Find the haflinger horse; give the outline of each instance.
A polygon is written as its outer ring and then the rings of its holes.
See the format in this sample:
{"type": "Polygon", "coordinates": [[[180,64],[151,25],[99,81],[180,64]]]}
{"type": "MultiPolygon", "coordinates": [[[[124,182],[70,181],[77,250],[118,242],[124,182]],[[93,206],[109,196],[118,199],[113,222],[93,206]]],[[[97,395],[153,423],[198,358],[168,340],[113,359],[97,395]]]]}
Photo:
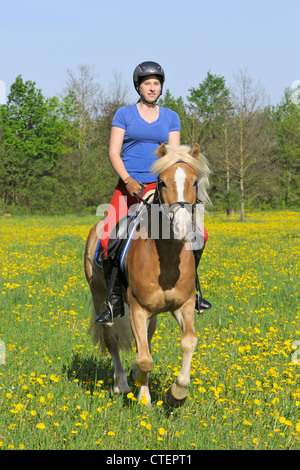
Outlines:
{"type": "Polygon", "coordinates": [[[131,372],[131,377],[140,387],[138,401],[145,397],[149,405],[151,401],[148,384],[149,375],[153,368],[153,360],[151,354],[151,340],[156,328],[157,315],[164,312],[170,312],[180,325],[182,332],[181,342],[182,356],[182,364],[179,374],[167,393],[167,403],[171,406],[177,407],[182,405],[187,397],[190,380],[191,359],[197,343],[197,337],[194,328],[195,288],[195,256],[189,244],[193,225],[194,207],[200,199],[204,205],[208,200],[207,190],[208,185],[209,167],[206,158],[201,154],[199,145],[195,144],[193,148],[182,146],[173,148],[162,143],[157,152],[158,158],[152,167],[153,173],[158,174],[157,187],[152,204],[147,210],[148,228],[143,228],[141,224],[137,229],[140,235],[133,238],[127,252],[125,263],[126,287],[124,291],[124,300],[128,307],[124,316],[115,320],[111,327],[95,324],[95,318],[100,312],[106,297],[106,285],[101,268],[95,262],[95,250],[104,225],[104,220],[100,220],[90,231],[85,249],[85,271],[92,295],[93,313],[91,319],[91,328],[95,344],[99,341],[102,351],[108,350],[112,358],[114,369],[114,392],[126,394],[130,391],[126,374],[122,366],[119,351],[131,345],[131,341],[135,339],[136,347],[136,361],[131,372]],[[151,238],[151,214],[156,204],[168,208],[167,215],[170,227],[170,237],[162,237],[160,229],[157,236],[151,238]]]}

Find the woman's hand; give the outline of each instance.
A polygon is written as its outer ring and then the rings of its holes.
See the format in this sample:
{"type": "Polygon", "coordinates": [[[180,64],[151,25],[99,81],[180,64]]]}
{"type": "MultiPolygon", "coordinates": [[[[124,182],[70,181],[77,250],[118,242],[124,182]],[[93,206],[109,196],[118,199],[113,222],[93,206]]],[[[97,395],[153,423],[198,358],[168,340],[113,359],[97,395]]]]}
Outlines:
{"type": "Polygon", "coordinates": [[[127,190],[131,196],[134,196],[135,194],[139,195],[142,187],[138,181],[129,176],[129,177],[124,180],[124,184],[125,184],[127,190]]]}

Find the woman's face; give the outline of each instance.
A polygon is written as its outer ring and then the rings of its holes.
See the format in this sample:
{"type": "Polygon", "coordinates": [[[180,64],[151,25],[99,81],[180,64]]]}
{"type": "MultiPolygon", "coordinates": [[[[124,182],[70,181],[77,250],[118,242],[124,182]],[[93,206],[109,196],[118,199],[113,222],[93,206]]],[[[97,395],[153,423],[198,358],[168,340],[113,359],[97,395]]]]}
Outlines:
{"type": "Polygon", "coordinates": [[[161,83],[159,79],[151,76],[152,77],[147,77],[140,85],[140,92],[142,96],[146,101],[151,103],[155,101],[159,98],[161,90],[161,83]]]}

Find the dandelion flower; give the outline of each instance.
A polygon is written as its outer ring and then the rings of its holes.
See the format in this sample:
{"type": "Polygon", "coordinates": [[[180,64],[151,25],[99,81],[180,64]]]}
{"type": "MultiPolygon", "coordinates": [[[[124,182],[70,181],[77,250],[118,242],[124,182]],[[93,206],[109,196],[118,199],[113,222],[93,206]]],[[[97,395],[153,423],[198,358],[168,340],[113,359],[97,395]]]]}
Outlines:
{"type": "Polygon", "coordinates": [[[243,424],[248,426],[252,426],[252,423],[247,420],[245,420],[244,419],[243,424]]]}
{"type": "Polygon", "coordinates": [[[45,429],[46,427],[44,423],[41,422],[37,424],[36,427],[38,429],[45,429]]]}

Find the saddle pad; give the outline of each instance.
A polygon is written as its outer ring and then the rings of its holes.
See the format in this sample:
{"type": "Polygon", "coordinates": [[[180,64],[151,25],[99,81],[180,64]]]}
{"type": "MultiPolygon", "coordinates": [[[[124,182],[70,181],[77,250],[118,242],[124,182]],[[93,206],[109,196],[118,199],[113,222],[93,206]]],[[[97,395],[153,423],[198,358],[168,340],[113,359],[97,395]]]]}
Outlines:
{"type": "MultiPolygon", "coordinates": [[[[116,251],[121,255],[119,255],[120,261],[120,267],[123,272],[124,270],[124,264],[126,255],[134,234],[138,225],[143,214],[148,208],[144,207],[137,217],[133,218],[129,215],[121,219],[112,231],[117,234],[113,240],[117,239],[119,243],[116,251]],[[127,235],[126,232],[126,228],[127,230],[127,235]]],[[[101,269],[101,237],[98,241],[97,246],[95,252],[95,262],[101,269]]],[[[108,254],[109,252],[109,244],[108,246],[108,254]]]]}
{"type": "Polygon", "coordinates": [[[141,214],[140,215],[136,220],[135,218],[134,223],[132,229],[129,234],[127,241],[121,253],[120,262],[120,267],[123,272],[124,272],[124,264],[126,255],[131,242],[134,234],[136,230],[137,225],[138,225],[140,220],[141,214]]]}

